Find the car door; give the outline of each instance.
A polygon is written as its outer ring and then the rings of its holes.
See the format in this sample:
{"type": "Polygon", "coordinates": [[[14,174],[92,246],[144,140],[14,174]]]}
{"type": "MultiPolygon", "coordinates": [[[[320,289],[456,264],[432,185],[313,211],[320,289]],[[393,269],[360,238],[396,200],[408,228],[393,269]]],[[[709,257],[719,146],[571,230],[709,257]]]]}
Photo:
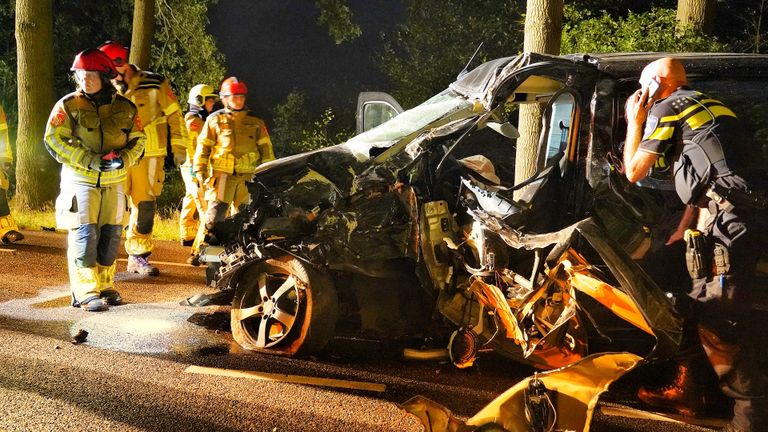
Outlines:
{"type": "Polygon", "coordinates": [[[401,113],[403,109],[399,103],[389,94],[382,92],[360,92],[358,98],[356,120],[356,133],[359,134],[375,127],[387,121],[401,113]]]}

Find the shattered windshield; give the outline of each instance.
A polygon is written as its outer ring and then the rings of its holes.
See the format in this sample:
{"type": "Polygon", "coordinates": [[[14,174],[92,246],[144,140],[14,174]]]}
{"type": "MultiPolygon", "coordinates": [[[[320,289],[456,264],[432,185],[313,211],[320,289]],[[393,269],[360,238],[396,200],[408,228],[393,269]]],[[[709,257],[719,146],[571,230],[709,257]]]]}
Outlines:
{"type": "Polygon", "coordinates": [[[375,128],[354,137],[347,141],[344,145],[360,160],[367,160],[370,156],[370,148],[386,148],[398,141],[420,130],[438,120],[463,110],[467,110],[467,116],[471,115],[473,103],[450,89],[446,89],[414,108],[400,114],[383,124],[375,128]]]}

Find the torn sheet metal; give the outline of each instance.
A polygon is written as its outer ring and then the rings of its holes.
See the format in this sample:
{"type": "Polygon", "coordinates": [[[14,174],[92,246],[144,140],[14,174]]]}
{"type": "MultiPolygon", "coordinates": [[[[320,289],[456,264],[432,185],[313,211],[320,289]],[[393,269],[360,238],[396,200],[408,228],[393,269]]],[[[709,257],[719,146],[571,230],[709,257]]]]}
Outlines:
{"type": "Polygon", "coordinates": [[[634,368],[641,361],[641,357],[628,353],[594,354],[578,362],[557,370],[541,373],[523,380],[502,394],[465,422],[456,417],[446,408],[419,395],[405,402],[401,407],[407,412],[419,418],[427,431],[438,432],[468,432],[484,428],[514,432],[526,432],[532,430],[531,419],[532,404],[530,394],[531,380],[539,379],[546,388],[546,395],[536,402],[548,406],[553,415],[542,416],[547,423],[544,430],[573,431],[589,432],[592,417],[599,397],[609,385],[634,368]]]}

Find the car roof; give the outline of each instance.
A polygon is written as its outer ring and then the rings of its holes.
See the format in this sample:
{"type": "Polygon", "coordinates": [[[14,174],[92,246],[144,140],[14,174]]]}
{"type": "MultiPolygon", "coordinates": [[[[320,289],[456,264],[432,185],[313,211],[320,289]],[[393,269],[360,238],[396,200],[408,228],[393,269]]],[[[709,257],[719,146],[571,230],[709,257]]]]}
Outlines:
{"type": "Polygon", "coordinates": [[[768,55],[739,53],[674,53],[652,52],[617,53],[595,54],[573,54],[558,56],[528,52],[516,56],[500,58],[483,63],[471,71],[461,75],[448,87],[468,98],[483,100],[485,104],[490,104],[492,94],[497,90],[498,85],[522,68],[527,66],[563,65],[578,65],[597,69],[619,80],[637,80],[644,66],[654,60],[664,57],[673,57],[679,59],[683,64],[689,77],[695,80],[706,79],[741,79],[746,78],[758,80],[768,78],[768,55]]]}
{"type": "Polygon", "coordinates": [[[633,53],[583,54],[574,54],[562,56],[564,58],[576,61],[584,61],[594,64],[600,69],[619,79],[637,78],[645,65],[656,59],[664,57],[674,57],[682,62],[688,75],[693,76],[724,77],[748,77],[763,78],[768,76],[768,55],[760,54],[732,53],[682,53],[637,52],[633,53]]]}

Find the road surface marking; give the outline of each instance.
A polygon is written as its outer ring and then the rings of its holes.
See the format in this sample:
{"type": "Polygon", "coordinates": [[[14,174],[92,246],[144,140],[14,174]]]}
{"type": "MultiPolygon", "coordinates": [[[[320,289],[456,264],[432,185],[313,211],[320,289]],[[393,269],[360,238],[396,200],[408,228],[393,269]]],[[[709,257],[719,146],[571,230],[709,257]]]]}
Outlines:
{"type": "Polygon", "coordinates": [[[683,417],[682,415],[657,413],[645,411],[628,407],[618,406],[601,406],[600,411],[607,416],[616,416],[620,417],[642,419],[681,424],[691,424],[699,426],[716,427],[720,428],[727,424],[728,420],[717,418],[703,418],[683,417]]]}
{"type": "Polygon", "coordinates": [[[17,250],[13,249],[8,249],[0,248],[0,252],[14,252],[17,250]]]}
{"type": "MultiPolygon", "coordinates": [[[[156,265],[177,266],[175,267],[194,267],[194,266],[184,263],[176,263],[170,262],[156,261],[152,260],[151,264],[156,265]]],[[[127,262],[127,259],[119,258],[115,261],[126,262],[127,262]]]]}
{"type": "Polygon", "coordinates": [[[293,375],[265,373],[264,372],[235,370],[197,366],[189,366],[184,372],[191,373],[230,377],[282,382],[329,387],[378,392],[384,392],[387,385],[375,383],[343,380],[293,375]]]}

